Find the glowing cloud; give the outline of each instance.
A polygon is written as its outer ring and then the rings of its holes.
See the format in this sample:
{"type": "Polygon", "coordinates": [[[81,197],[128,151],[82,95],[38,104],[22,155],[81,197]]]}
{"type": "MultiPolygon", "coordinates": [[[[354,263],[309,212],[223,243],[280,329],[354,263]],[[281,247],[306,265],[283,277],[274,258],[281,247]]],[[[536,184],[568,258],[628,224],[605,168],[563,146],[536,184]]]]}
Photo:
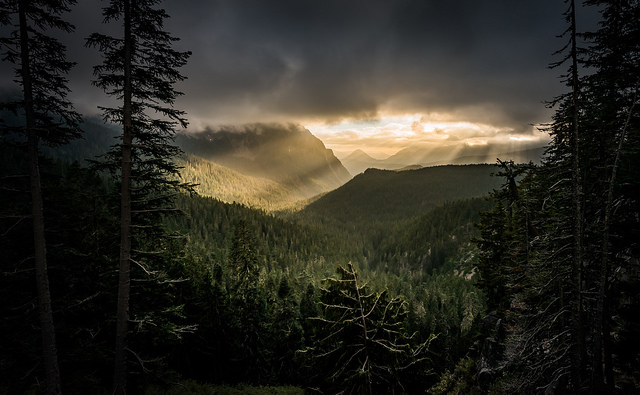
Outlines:
{"type": "Polygon", "coordinates": [[[328,148],[332,149],[339,154],[347,154],[355,150],[365,148],[366,152],[375,156],[389,156],[404,148],[411,146],[423,145],[444,144],[450,147],[452,151],[467,146],[497,144],[509,146],[516,150],[536,146],[544,146],[548,140],[548,135],[539,132],[533,127],[525,131],[516,131],[512,129],[485,124],[459,121],[453,121],[449,115],[441,114],[425,114],[385,115],[373,120],[347,120],[337,123],[330,124],[320,123],[309,123],[304,126],[322,140],[328,148]]]}

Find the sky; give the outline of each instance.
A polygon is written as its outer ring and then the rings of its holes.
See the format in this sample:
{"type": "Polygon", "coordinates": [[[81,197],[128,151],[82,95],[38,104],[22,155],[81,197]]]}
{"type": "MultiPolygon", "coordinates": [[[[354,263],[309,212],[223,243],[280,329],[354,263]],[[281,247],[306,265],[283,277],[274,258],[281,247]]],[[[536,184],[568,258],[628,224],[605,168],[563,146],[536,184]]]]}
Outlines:
{"type": "MultiPolygon", "coordinates": [[[[185,110],[190,123],[187,132],[250,123],[294,123],[303,125],[341,155],[359,149],[381,159],[411,144],[489,144],[508,141],[529,146],[543,146],[548,138],[535,126],[550,121],[552,111],[543,104],[566,90],[558,77],[564,70],[549,70],[548,65],[557,59],[551,55],[565,43],[557,37],[566,27],[562,14],[565,8],[563,0],[222,0],[202,1],[166,0],[160,4],[172,17],[166,21],[166,30],[180,39],[175,48],[191,51],[192,55],[182,72],[188,79],[176,87],[185,94],[176,101],[176,107],[185,110]]],[[[80,112],[88,116],[98,114],[97,107],[108,100],[102,91],[90,85],[92,69],[100,60],[97,50],[84,47],[84,39],[92,32],[106,32],[113,28],[101,24],[100,8],[107,3],[99,0],[80,0],[68,19],[76,25],[76,31],[68,40],[68,58],[79,63],[69,77],[73,101],[80,112]]],[[[593,14],[580,10],[580,21],[593,25],[593,14]]]]}

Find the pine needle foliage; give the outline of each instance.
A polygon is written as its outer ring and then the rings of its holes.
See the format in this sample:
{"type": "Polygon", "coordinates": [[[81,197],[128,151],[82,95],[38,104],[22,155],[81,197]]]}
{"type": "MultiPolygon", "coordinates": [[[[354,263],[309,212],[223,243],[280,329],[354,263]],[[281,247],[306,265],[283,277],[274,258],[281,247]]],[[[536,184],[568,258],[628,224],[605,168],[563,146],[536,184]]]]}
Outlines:
{"type": "Polygon", "coordinates": [[[318,339],[315,345],[303,351],[315,375],[314,379],[319,387],[324,391],[332,393],[353,393],[366,394],[404,392],[403,381],[403,373],[410,371],[419,374],[426,374],[428,361],[427,351],[433,335],[426,342],[416,345],[406,333],[404,327],[408,311],[407,304],[402,298],[391,298],[386,290],[381,292],[372,291],[366,283],[361,283],[354,267],[350,262],[346,267],[339,266],[336,272],[337,277],[324,280],[324,286],[321,290],[320,301],[321,315],[312,319],[318,327],[316,335],[318,339]]]}
{"type": "Polygon", "coordinates": [[[177,39],[164,30],[164,21],[168,16],[164,10],[156,7],[160,0],[112,0],[103,10],[104,23],[121,23],[121,36],[117,37],[94,33],[86,41],[87,46],[98,48],[103,56],[103,63],[94,67],[94,85],[101,88],[120,105],[112,107],[101,106],[104,120],[122,126],[121,140],[103,158],[98,167],[108,171],[120,181],[121,208],[120,212],[121,240],[120,245],[118,299],[114,380],[114,393],[126,393],[127,362],[131,354],[141,361],[128,345],[132,264],[144,274],[153,275],[157,273],[153,266],[163,261],[169,247],[153,240],[163,237],[162,216],[177,212],[173,200],[178,191],[191,188],[179,179],[179,169],[174,160],[181,152],[174,142],[177,127],[187,127],[185,112],[174,108],[175,99],[181,94],[173,86],[186,78],[178,71],[186,62],[191,53],[176,51],[173,46],[177,39]]]}

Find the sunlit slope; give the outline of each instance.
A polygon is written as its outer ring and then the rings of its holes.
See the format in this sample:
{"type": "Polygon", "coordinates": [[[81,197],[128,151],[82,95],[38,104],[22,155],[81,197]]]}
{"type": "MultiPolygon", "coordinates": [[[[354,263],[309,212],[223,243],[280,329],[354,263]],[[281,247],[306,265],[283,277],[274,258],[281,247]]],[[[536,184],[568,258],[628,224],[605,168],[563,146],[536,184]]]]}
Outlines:
{"type": "Polygon", "coordinates": [[[306,129],[297,125],[263,124],[253,124],[240,127],[229,127],[218,130],[208,130],[201,133],[179,136],[178,141],[183,150],[248,176],[266,178],[286,185],[302,192],[304,197],[307,198],[336,188],[348,181],[351,176],[329,149],[306,129]]]}
{"type": "MultiPolygon", "coordinates": [[[[198,134],[177,136],[177,142],[185,153],[176,159],[181,168],[181,175],[185,181],[197,184],[196,191],[204,196],[213,197],[227,203],[239,203],[249,207],[269,211],[283,210],[302,206],[310,198],[333,189],[347,182],[352,177],[330,150],[326,149],[323,143],[304,128],[294,125],[264,125],[260,124],[228,129],[216,132],[209,131],[198,134]]],[[[84,165],[108,151],[112,145],[118,144],[120,131],[117,126],[104,124],[100,119],[88,118],[82,123],[83,137],[68,144],[53,148],[43,147],[44,154],[56,160],[66,162],[78,161],[84,165]]]]}
{"type": "Polygon", "coordinates": [[[346,224],[376,221],[393,221],[414,217],[446,202],[485,195],[501,185],[501,180],[490,175],[497,170],[494,165],[450,165],[446,166],[429,167],[415,170],[397,171],[370,169],[355,177],[351,181],[307,206],[300,214],[304,218],[335,221],[346,224]]]}
{"type": "Polygon", "coordinates": [[[281,210],[289,208],[305,197],[303,192],[295,187],[264,178],[249,176],[191,154],[185,154],[178,163],[183,167],[180,171],[182,178],[187,182],[197,184],[195,189],[200,195],[215,198],[223,202],[232,203],[238,203],[253,208],[269,211],[281,210]]]}

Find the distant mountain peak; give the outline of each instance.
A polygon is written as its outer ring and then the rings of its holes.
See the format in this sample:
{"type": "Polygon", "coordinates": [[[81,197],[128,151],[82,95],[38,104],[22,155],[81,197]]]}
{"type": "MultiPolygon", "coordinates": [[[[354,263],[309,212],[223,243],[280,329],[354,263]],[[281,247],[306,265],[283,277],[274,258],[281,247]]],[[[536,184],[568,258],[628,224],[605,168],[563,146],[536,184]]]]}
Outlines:
{"type": "Polygon", "coordinates": [[[514,146],[510,144],[502,144],[467,146],[415,144],[402,149],[386,159],[375,159],[361,150],[357,150],[342,159],[344,166],[353,174],[358,174],[369,168],[375,168],[391,170],[405,170],[414,166],[420,166],[424,167],[451,164],[480,164],[485,163],[494,164],[497,157],[506,160],[513,160],[517,163],[526,163],[530,161],[536,163],[540,162],[545,150],[544,146],[514,146]]]}
{"type": "Polygon", "coordinates": [[[374,158],[361,149],[356,149],[351,153],[344,158],[345,162],[347,160],[353,161],[354,160],[361,160],[374,161],[378,160],[374,158]]]}

